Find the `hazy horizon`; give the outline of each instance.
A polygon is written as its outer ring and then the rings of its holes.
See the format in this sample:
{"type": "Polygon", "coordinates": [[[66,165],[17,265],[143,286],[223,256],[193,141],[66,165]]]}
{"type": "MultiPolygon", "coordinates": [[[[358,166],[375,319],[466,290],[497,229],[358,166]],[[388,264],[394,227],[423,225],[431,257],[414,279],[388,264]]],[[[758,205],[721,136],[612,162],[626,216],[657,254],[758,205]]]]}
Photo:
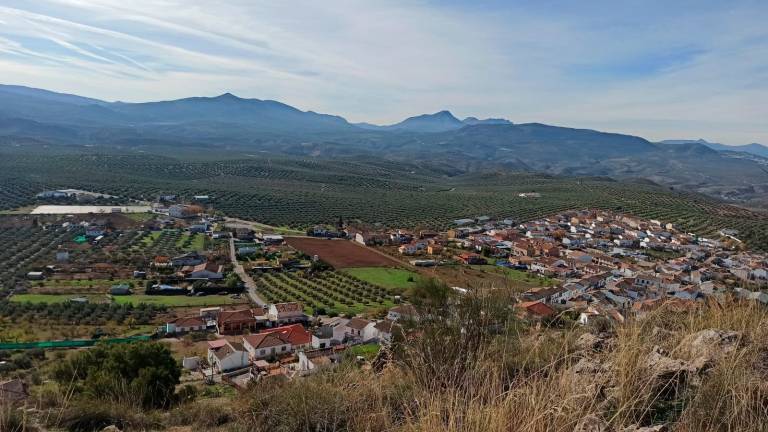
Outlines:
{"type": "Polygon", "coordinates": [[[284,4],[235,1],[193,6],[177,1],[137,1],[128,6],[116,1],[45,0],[34,3],[0,0],[0,81],[112,101],[140,102],[232,93],[240,97],[277,100],[301,109],[343,116],[351,122],[390,124],[411,116],[448,110],[458,117],[504,117],[516,123],[535,122],[637,135],[651,140],[699,138],[729,144],[768,143],[768,56],[767,3],[757,1],[716,2],[712,1],[640,2],[572,4],[564,2],[488,2],[481,7],[465,1],[389,2],[385,5],[354,1],[308,2],[284,4]]]}

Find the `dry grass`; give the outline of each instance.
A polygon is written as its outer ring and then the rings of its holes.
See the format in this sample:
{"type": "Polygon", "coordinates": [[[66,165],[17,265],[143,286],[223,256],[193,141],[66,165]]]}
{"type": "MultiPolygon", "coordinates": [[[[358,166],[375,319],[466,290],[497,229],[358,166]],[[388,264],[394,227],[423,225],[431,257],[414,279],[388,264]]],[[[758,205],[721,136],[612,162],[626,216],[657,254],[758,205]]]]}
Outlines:
{"type": "Polygon", "coordinates": [[[443,323],[448,329],[426,330],[395,352],[395,360],[379,374],[344,367],[299,381],[258,386],[241,400],[238,408],[239,424],[244,430],[267,431],[483,431],[574,431],[586,419],[608,431],[633,430],[632,427],[666,424],[676,431],[766,431],[768,427],[768,314],[754,305],[726,302],[691,311],[661,309],[645,318],[618,328],[603,352],[578,349],[576,341],[585,330],[577,328],[535,330],[510,323],[502,331],[473,333],[465,326],[479,322],[467,322],[465,316],[443,323]],[[667,353],[670,361],[687,365],[690,359],[678,347],[686,336],[708,328],[740,332],[738,348],[703,370],[657,375],[647,359],[656,352],[667,353]],[[581,360],[592,362],[602,369],[594,373],[575,373],[574,365],[581,360]]]}
{"type": "Polygon", "coordinates": [[[468,298],[451,310],[434,309],[434,318],[417,324],[418,333],[393,345],[388,352],[390,360],[382,368],[364,369],[350,362],[305,378],[288,381],[273,379],[256,384],[231,400],[193,400],[164,411],[142,412],[132,400],[90,405],[70,401],[67,389],[47,389],[36,394],[41,408],[53,413],[48,424],[80,431],[110,423],[127,430],[188,430],[296,432],[353,431],[368,432],[512,432],[633,431],[637,426],[668,425],[673,431],[768,431],[768,311],[753,304],[724,301],[685,311],[663,307],[638,321],[630,322],[601,335],[599,348],[583,342],[588,329],[561,321],[555,326],[531,326],[517,320],[506,298],[468,298]],[[737,332],[735,349],[716,353],[713,361],[694,367],[700,358],[684,344],[695,333],[710,329],[737,332]],[[660,361],[650,363],[648,358],[657,358],[682,367],[658,372],[660,361]]]}

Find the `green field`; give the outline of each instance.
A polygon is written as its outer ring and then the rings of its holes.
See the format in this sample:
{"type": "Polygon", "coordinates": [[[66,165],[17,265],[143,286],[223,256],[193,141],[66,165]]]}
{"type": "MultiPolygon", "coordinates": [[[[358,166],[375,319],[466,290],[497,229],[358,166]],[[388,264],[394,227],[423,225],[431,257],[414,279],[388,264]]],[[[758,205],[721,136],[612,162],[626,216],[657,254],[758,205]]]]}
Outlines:
{"type": "Polygon", "coordinates": [[[398,288],[405,289],[413,287],[417,282],[419,277],[418,273],[402,269],[377,267],[365,267],[361,268],[354,268],[344,269],[343,271],[361,280],[387,288],[398,288]]]}
{"type": "Polygon", "coordinates": [[[130,304],[137,305],[141,303],[156,305],[161,305],[169,307],[194,307],[226,305],[240,303],[244,302],[244,300],[233,299],[228,296],[220,295],[211,295],[198,297],[194,296],[168,296],[146,295],[131,295],[127,296],[113,296],[114,301],[119,304],[130,304]]]}
{"type": "Polygon", "coordinates": [[[188,233],[184,233],[178,241],[177,239],[176,246],[177,248],[184,251],[201,251],[205,249],[205,243],[206,235],[197,233],[192,234],[188,233]]]}
{"type": "Polygon", "coordinates": [[[369,360],[374,358],[378,353],[380,349],[379,344],[362,344],[349,347],[347,351],[353,355],[358,356],[362,356],[369,360]]]}
{"type": "Polygon", "coordinates": [[[61,303],[66,302],[73,298],[80,297],[84,297],[89,299],[89,302],[106,302],[107,300],[106,295],[99,295],[95,296],[91,295],[56,294],[55,294],[17,294],[10,297],[10,300],[16,302],[43,303],[47,304],[56,303],[61,303]]]}
{"type": "Polygon", "coordinates": [[[134,283],[134,280],[126,279],[117,279],[113,280],[103,279],[94,279],[90,280],[86,279],[70,280],[49,279],[42,282],[43,286],[48,287],[110,287],[114,285],[134,283]]]}

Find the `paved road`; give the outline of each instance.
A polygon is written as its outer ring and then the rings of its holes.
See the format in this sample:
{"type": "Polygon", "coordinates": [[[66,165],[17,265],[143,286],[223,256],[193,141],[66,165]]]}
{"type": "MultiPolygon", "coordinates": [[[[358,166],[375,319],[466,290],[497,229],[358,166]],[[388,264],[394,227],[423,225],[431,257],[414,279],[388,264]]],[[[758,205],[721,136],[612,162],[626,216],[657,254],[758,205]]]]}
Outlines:
{"type": "Polygon", "coordinates": [[[225,226],[231,228],[247,228],[256,231],[265,231],[279,234],[301,236],[306,234],[301,231],[278,227],[273,226],[257,222],[240,219],[237,218],[225,217],[225,226]]]}
{"type": "Polygon", "coordinates": [[[230,250],[231,260],[234,270],[244,283],[246,287],[248,295],[252,303],[254,303],[258,306],[264,306],[266,303],[258,294],[256,290],[256,285],[253,279],[245,270],[241,264],[237,261],[234,238],[229,238],[230,246],[230,250]]]}

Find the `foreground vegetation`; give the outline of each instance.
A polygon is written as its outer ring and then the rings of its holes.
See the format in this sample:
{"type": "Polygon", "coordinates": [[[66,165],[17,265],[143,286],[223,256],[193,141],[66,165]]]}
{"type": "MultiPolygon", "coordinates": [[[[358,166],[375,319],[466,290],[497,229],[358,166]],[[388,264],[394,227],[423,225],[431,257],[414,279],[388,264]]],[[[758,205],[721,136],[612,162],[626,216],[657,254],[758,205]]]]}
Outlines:
{"type": "MultiPolygon", "coordinates": [[[[101,347],[42,360],[31,403],[39,407],[40,423],[73,431],[91,431],[113,424],[126,431],[161,430],[173,427],[220,431],[478,431],[649,431],[662,426],[675,431],[764,431],[768,425],[768,367],[768,312],[754,303],[737,303],[727,298],[691,309],[678,309],[669,304],[638,320],[617,326],[598,320],[586,327],[575,324],[568,312],[537,325],[519,319],[505,294],[496,293],[492,297],[456,299],[445,285],[430,281],[419,283],[409,294],[426,317],[418,325],[405,323],[405,333],[398,333],[392,345],[379,351],[369,344],[352,349],[341,364],[308,377],[289,381],[266,379],[237,394],[219,391],[216,386],[178,385],[179,369],[164,346],[154,343],[101,347]],[[369,367],[362,367],[354,359],[357,354],[372,359],[369,367]]],[[[5,418],[20,421],[18,412],[5,412],[5,418]]],[[[16,358],[29,367],[39,360],[16,358]]]]}
{"type": "Polygon", "coordinates": [[[677,431],[764,431],[768,424],[768,389],[765,385],[765,357],[768,353],[768,313],[752,305],[725,303],[687,312],[663,308],[645,319],[620,327],[601,326],[585,329],[574,327],[565,315],[549,323],[549,329],[531,328],[509,316],[499,302],[485,299],[466,304],[458,322],[437,317],[418,337],[397,343],[373,365],[377,373],[348,367],[322,373],[304,380],[255,388],[242,397],[237,416],[244,430],[269,431],[326,430],[377,431],[635,431],[642,427],[665,426],[677,431]],[[709,346],[711,334],[727,335],[721,345],[709,346]],[[494,312],[482,318],[479,309],[494,312]]]}

